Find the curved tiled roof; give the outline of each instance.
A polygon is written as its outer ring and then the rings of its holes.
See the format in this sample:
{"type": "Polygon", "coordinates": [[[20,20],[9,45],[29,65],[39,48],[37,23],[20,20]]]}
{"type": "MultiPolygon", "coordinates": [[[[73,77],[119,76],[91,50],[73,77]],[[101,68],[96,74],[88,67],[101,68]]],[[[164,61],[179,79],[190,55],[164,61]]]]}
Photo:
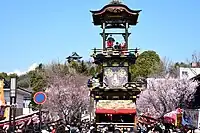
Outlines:
{"type": "Polygon", "coordinates": [[[140,10],[133,10],[129,8],[125,5],[121,3],[117,2],[112,2],[112,3],[105,5],[102,9],[94,11],[89,11],[91,12],[93,17],[93,21],[94,25],[102,25],[103,22],[110,23],[114,24],[114,23],[118,24],[127,23],[130,25],[136,25],[137,23],[138,18],[140,10]]]}
{"type": "Polygon", "coordinates": [[[99,14],[108,8],[113,7],[122,7],[126,9],[129,13],[138,13],[142,10],[133,10],[131,9],[127,6],[123,4],[119,3],[112,3],[105,5],[102,9],[95,11],[89,11],[95,14],[97,14],[95,13],[99,14]]]}

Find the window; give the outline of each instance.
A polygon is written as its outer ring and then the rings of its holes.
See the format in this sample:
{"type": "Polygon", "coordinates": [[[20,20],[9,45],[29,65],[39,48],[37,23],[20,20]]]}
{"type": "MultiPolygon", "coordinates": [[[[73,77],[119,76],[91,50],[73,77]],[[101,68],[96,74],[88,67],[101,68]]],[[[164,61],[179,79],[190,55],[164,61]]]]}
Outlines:
{"type": "Polygon", "coordinates": [[[182,71],[182,76],[188,76],[188,72],[186,71],[182,71]]]}

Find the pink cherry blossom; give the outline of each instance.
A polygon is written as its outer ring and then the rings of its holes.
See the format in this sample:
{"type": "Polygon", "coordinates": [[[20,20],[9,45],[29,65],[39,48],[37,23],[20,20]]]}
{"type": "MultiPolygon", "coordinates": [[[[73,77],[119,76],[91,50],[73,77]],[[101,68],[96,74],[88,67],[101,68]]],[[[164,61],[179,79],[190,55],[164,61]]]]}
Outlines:
{"type": "Polygon", "coordinates": [[[136,102],[138,110],[143,113],[147,113],[154,117],[161,117],[165,114],[174,110],[182,105],[186,105],[184,106],[185,108],[192,99],[196,90],[198,83],[190,80],[184,79],[164,78],[149,78],[147,81],[147,87],[140,95],[136,102]]]}
{"type": "Polygon", "coordinates": [[[60,71],[57,67],[56,71],[52,71],[52,69],[47,72],[48,76],[47,82],[47,86],[48,86],[46,90],[47,96],[48,97],[46,102],[44,106],[50,113],[51,114],[51,118],[59,119],[63,119],[67,122],[71,121],[72,117],[78,118],[80,111],[84,110],[88,107],[89,101],[89,96],[88,98],[89,91],[87,88],[86,84],[88,79],[89,78],[83,75],[79,74],[78,74],[74,71],[69,70],[71,71],[64,73],[60,71]]]}

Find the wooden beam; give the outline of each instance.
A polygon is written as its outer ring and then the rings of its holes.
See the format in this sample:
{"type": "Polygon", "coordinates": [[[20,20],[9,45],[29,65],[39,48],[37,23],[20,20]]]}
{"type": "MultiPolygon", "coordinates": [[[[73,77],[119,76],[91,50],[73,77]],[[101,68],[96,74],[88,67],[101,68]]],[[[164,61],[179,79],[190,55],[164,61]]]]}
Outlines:
{"type": "MultiPolygon", "coordinates": [[[[127,33],[104,33],[107,35],[121,35],[119,34],[125,35],[127,33]]],[[[101,36],[103,36],[103,33],[100,33],[101,36]]],[[[128,33],[129,36],[131,33],[128,33]]]]}

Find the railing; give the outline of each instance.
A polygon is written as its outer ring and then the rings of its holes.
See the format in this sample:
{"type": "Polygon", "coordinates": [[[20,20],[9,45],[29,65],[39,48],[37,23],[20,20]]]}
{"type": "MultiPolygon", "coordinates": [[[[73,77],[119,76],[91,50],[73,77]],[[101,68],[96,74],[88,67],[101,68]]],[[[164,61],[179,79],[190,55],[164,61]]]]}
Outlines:
{"type": "Polygon", "coordinates": [[[110,55],[116,56],[120,56],[118,55],[123,56],[133,55],[137,56],[138,50],[139,49],[117,49],[111,48],[108,48],[104,49],[93,49],[93,54],[91,56],[93,57],[97,55],[101,54],[105,56],[112,56],[110,55]]]}

